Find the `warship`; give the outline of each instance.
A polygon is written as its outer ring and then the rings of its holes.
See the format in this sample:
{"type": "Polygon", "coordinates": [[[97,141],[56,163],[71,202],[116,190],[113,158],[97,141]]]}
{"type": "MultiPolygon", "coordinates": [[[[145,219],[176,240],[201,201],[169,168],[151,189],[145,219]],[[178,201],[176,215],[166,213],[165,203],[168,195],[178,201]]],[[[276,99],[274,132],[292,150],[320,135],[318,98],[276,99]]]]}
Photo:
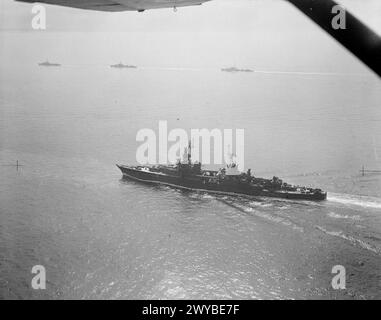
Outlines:
{"type": "Polygon", "coordinates": [[[241,69],[234,67],[230,67],[228,68],[222,68],[221,71],[226,72],[234,73],[241,72],[248,72],[246,73],[254,72],[253,70],[249,69],[241,69]]]}
{"type": "Polygon", "coordinates": [[[138,66],[130,65],[126,65],[120,62],[120,63],[112,65],[110,65],[110,67],[115,68],[129,68],[136,69],[137,67],[138,66]]]}
{"type": "Polygon", "coordinates": [[[37,65],[41,66],[52,67],[50,66],[57,67],[62,65],[58,63],[52,63],[47,60],[44,62],[42,62],[37,65]]]}
{"type": "Polygon", "coordinates": [[[203,170],[200,162],[192,162],[191,155],[191,144],[185,149],[183,158],[174,165],[134,166],[116,164],[123,174],[123,178],[150,184],[160,184],[180,189],[200,191],[219,194],[268,197],[317,201],[325,200],[327,197],[327,193],[317,188],[291,185],[274,176],[272,179],[268,179],[256,177],[252,174],[250,169],[245,172],[240,172],[234,160],[224,168],[217,170],[203,170]]]}

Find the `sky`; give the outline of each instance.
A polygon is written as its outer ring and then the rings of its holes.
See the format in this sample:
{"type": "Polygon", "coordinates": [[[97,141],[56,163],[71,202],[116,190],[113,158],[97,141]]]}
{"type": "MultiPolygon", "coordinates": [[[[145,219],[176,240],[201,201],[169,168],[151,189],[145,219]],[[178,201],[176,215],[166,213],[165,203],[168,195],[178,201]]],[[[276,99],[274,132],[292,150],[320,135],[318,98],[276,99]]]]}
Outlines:
{"type": "MultiPolygon", "coordinates": [[[[126,63],[149,67],[213,68],[227,66],[234,66],[252,68],[259,70],[354,73],[363,73],[370,72],[360,62],[288,3],[282,0],[214,0],[200,6],[181,8],[175,13],[172,9],[149,10],[143,13],[131,12],[112,13],[91,11],[47,5],[47,30],[32,30],[31,25],[32,15],[31,10],[33,5],[9,0],[2,0],[0,4],[0,29],[1,63],[35,63],[47,58],[65,64],[108,64],[121,61],[126,63]]],[[[380,34],[381,32],[381,0],[342,0],[341,3],[380,34]]]]}

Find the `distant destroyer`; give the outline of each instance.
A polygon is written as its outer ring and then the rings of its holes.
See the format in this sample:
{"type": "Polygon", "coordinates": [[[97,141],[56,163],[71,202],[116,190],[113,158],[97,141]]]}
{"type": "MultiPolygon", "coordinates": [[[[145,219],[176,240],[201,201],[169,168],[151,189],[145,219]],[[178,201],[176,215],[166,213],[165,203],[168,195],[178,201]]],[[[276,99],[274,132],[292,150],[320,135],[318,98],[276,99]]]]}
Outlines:
{"type": "Polygon", "coordinates": [[[137,67],[138,66],[130,65],[126,65],[120,62],[120,63],[112,65],[109,66],[113,68],[118,68],[122,69],[123,68],[127,68],[136,69],[137,67]]]}
{"type": "Polygon", "coordinates": [[[249,73],[254,72],[253,70],[249,69],[241,69],[234,67],[230,67],[228,68],[222,68],[221,71],[226,72],[235,73],[240,72],[244,72],[249,73]]]}
{"type": "Polygon", "coordinates": [[[62,65],[58,63],[52,63],[47,60],[44,62],[42,62],[37,65],[41,66],[52,67],[57,67],[62,65]]]}

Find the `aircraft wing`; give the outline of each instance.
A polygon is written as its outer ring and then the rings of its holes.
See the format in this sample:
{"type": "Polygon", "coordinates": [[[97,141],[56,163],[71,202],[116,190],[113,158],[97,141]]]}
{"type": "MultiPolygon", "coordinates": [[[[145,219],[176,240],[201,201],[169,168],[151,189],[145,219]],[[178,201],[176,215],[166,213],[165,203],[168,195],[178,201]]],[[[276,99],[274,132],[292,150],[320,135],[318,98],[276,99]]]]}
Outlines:
{"type": "Polygon", "coordinates": [[[114,12],[123,11],[142,11],[150,9],[168,8],[190,6],[198,5],[211,0],[41,0],[37,1],[33,0],[15,0],[21,2],[36,3],[34,2],[70,7],[82,9],[101,11],[110,11],[114,12]]]}

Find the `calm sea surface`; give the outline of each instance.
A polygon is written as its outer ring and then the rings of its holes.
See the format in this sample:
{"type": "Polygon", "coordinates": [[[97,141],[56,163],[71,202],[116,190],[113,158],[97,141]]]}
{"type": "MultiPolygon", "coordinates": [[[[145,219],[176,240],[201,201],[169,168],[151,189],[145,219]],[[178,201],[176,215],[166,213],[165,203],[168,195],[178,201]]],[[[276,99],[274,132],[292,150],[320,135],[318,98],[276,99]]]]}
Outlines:
{"type": "Polygon", "coordinates": [[[374,75],[296,74],[265,73],[231,74],[217,70],[139,68],[135,70],[116,70],[106,66],[63,66],[59,68],[43,68],[36,65],[10,66],[0,65],[0,298],[23,299],[34,298],[63,299],[78,298],[121,299],[211,298],[222,299],[341,298],[346,299],[381,298],[381,175],[369,174],[361,176],[359,172],[362,165],[369,169],[381,169],[381,83],[374,75]],[[139,129],[148,128],[158,131],[158,120],[167,120],[169,128],[245,129],[245,165],[252,168],[255,175],[267,177],[277,175],[289,182],[315,186],[328,190],[328,201],[318,203],[269,199],[215,196],[146,185],[122,180],[115,163],[135,163],[136,134],[139,129]],[[32,266],[44,265],[47,272],[47,290],[36,291],[31,288],[32,266]],[[347,289],[338,291],[331,288],[332,269],[336,264],[346,267],[347,289]],[[23,167],[13,167],[17,159],[23,167]]]}

